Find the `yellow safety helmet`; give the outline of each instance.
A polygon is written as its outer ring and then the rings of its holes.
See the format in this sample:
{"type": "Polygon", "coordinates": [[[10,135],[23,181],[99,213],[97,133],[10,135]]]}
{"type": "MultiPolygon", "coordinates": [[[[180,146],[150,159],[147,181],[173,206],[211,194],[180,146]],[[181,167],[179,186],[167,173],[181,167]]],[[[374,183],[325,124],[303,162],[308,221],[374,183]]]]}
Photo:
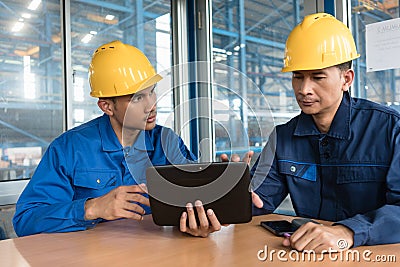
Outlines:
{"type": "Polygon", "coordinates": [[[94,52],[89,69],[89,81],[91,88],[90,96],[99,98],[104,97],[112,97],[132,94],[149,87],[155,84],[163,78],[155,72],[155,70],[146,56],[140,50],[133,46],[118,41],[114,41],[101,46],[94,52]]]}
{"type": "Polygon", "coordinates": [[[308,70],[321,69],[333,66],[353,60],[360,56],[357,52],[353,37],[348,27],[331,15],[324,13],[318,13],[306,16],[302,22],[294,28],[287,39],[284,57],[284,66],[281,72],[287,72],[299,70],[308,70]]]}

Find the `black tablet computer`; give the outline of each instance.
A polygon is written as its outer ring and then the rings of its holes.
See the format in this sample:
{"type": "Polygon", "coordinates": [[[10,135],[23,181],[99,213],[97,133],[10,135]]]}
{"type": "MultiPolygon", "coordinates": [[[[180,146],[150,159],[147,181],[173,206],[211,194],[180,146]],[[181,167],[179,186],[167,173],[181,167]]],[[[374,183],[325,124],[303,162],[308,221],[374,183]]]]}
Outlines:
{"type": "Polygon", "coordinates": [[[146,170],[147,185],[153,220],[157,225],[164,226],[179,226],[182,212],[186,210],[186,204],[190,202],[194,205],[195,200],[201,200],[205,209],[212,208],[221,224],[232,224],[245,223],[251,221],[252,215],[252,205],[250,187],[250,179],[249,168],[247,164],[243,162],[213,162],[211,163],[202,163],[179,165],[156,166],[150,167],[146,170]]]}

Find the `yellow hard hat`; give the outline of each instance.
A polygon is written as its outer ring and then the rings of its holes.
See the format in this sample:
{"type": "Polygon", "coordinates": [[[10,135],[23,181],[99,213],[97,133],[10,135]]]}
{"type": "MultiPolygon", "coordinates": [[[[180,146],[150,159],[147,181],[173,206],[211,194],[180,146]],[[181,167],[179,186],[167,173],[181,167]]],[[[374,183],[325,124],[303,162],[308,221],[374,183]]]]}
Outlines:
{"type": "Polygon", "coordinates": [[[360,56],[357,52],[353,37],[349,29],[345,25],[330,14],[322,13],[319,13],[306,16],[302,22],[294,28],[287,39],[284,57],[284,66],[281,72],[287,72],[299,70],[308,70],[321,69],[333,66],[353,60],[360,56]]]}
{"type": "Polygon", "coordinates": [[[133,46],[118,41],[114,41],[101,46],[94,52],[89,69],[89,81],[91,88],[90,96],[95,97],[112,97],[132,94],[149,87],[155,84],[163,78],[156,72],[148,59],[140,50],[133,46]]]}

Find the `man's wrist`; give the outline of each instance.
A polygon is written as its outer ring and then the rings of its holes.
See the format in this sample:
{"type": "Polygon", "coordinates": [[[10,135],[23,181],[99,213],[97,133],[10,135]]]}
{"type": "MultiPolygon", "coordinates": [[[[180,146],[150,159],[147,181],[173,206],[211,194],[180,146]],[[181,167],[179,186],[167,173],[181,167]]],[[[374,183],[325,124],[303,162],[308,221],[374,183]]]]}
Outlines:
{"type": "Polygon", "coordinates": [[[95,199],[91,198],[92,199],[87,199],[84,206],[85,214],[84,219],[87,220],[94,220],[98,218],[99,217],[95,215],[95,199]]]}
{"type": "Polygon", "coordinates": [[[333,226],[341,229],[343,233],[343,237],[348,243],[348,248],[352,247],[354,244],[354,232],[349,228],[344,225],[338,224],[337,225],[333,226]]]}

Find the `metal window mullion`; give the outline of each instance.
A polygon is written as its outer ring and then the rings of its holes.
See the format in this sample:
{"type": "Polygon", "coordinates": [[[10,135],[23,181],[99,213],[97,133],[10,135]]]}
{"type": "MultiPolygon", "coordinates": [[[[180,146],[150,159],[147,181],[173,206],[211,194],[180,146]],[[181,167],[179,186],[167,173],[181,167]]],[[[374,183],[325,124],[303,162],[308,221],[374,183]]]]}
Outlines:
{"type": "Polygon", "coordinates": [[[144,17],[143,0],[136,0],[135,3],[136,4],[135,8],[136,14],[135,13],[136,21],[136,27],[135,31],[137,48],[138,48],[142,51],[145,51],[145,38],[143,38],[144,36],[144,17]]]}
{"type": "Polygon", "coordinates": [[[248,145],[248,107],[246,103],[247,101],[247,86],[245,77],[247,77],[246,49],[246,43],[245,12],[245,5],[244,0],[239,0],[239,41],[240,45],[239,56],[239,69],[242,74],[240,77],[241,101],[241,113],[243,128],[242,144],[245,149],[248,145]]]}
{"type": "Polygon", "coordinates": [[[73,75],[71,55],[71,28],[70,5],[70,0],[62,0],[60,6],[61,32],[62,40],[61,44],[62,75],[62,88],[63,96],[62,94],[63,110],[63,131],[67,130],[73,127],[72,109],[72,105],[73,79],[73,75]]]}
{"type": "Polygon", "coordinates": [[[187,14],[187,5],[186,0],[175,0],[171,2],[172,39],[172,77],[174,112],[174,129],[180,136],[187,145],[191,143],[190,127],[187,127],[190,119],[189,105],[184,103],[189,103],[189,88],[188,84],[189,76],[188,61],[187,14]]]}
{"type": "Polygon", "coordinates": [[[199,150],[201,153],[200,161],[205,162],[213,161],[215,150],[214,137],[213,112],[212,100],[213,98],[213,87],[212,83],[213,79],[212,50],[212,21],[211,17],[212,9],[212,0],[197,0],[196,5],[197,23],[196,27],[197,53],[197,62],[200,62],[196,68],[197,81],[202,81],[197,84],[197,94],[198,98],[196,102],[198,106],[197,109],[198,128],[199,140],[199,150]]]}
{"type": "MultiPolygon", "coordinates": [[[[355,75],[351,91],[350,92],[353,97],[361,97],[361,89],[362,91],[361,84],[361,68],[359,63],[361,59],[355,59],[357,60],[353,60],[353,67],[355,74],[355,75]]],[[[359,28],[358,18],[359,14],[354,14],[354,20],[353,18],[354,25],[354,29],[353,34],[356,45],[360,45],[358,30],[359,28]]],[[[359,46],[357,50],[360,50],[359,46]]]]}

